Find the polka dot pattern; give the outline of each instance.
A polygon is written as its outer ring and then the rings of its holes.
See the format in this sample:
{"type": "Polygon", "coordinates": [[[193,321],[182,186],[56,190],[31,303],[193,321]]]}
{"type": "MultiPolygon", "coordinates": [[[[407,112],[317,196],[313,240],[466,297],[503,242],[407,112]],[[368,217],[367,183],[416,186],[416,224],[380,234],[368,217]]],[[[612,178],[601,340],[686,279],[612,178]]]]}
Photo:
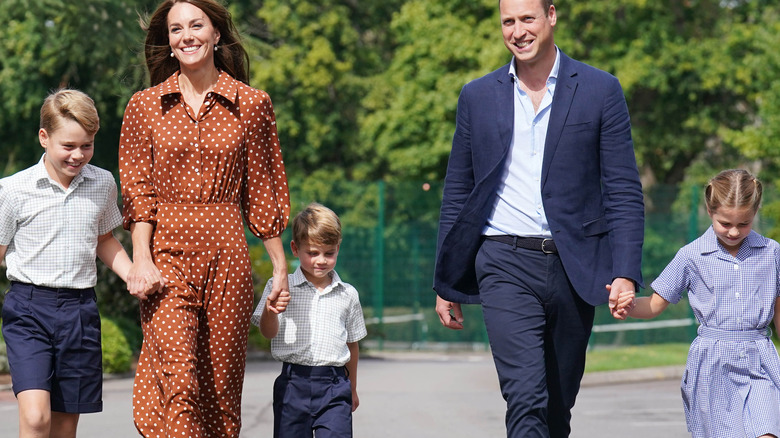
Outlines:
{"type": "Polygon", "coordinates": [[[144,341],[134,384],[133,404],[135,425],[143,437],[238,437],[240,432],[241,392],[243,383],[247,341],[253,296],[250,263],[244,232],[244,220],[251,231],[260,238],[278,237],[287,225],[290,209],[286,178],[271,102],[267,94],[242,84],[223,72],[214,90],[209,93],[197,113],[182,100],[176,73],[163,83],[135,94],[128,104],[124,118],[119,150],[125,228],[134,222],[149,222],[155,225],[152,246],[155,263],[167,280],[164,290],[140,303],[144,341]]]}

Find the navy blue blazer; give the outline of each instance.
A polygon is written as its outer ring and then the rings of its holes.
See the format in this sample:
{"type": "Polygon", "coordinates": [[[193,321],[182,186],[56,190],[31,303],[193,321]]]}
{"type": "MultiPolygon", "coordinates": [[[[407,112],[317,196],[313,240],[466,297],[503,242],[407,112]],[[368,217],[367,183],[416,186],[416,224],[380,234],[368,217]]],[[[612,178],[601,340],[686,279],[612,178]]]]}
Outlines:
{"type": "MultiPolygon", "coordinates": [[[[562,53],[544,150],[541,189],[544,209],[565,270],[577,293],[588,303],[599,306],[609,300],[605,285],[620,277],[632,279],[641,285],[641,256],[644,233],[644,207],[642,190],[633,149],[628,111],[621,86],[614,76],[570,58],[562,53]]],[[[434,285],[437,294],[448,301],[463,303],[479,303],[475,264],[483,229],[496,201],[497,188],[507,158],[513,130],[514,109],[514,86],[507,65],[464,86],[459,97],[455,132],[446,175],[440,218],[434,285]]]]}

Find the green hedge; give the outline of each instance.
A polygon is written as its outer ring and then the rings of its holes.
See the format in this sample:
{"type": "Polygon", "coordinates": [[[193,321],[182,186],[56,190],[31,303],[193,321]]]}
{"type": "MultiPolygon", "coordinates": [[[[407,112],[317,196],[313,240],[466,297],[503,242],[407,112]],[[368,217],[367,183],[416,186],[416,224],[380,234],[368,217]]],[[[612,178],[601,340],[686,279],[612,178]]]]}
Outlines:
{"type": "Polygon", "coordinates": [[[103,351],[102,355],[103,373],[115,374],[124,373],[130,371],[133,359],[133,352],[127,338],[116,322],[109,318],[102,318],[101,330],[102,346],[103,351]]]}

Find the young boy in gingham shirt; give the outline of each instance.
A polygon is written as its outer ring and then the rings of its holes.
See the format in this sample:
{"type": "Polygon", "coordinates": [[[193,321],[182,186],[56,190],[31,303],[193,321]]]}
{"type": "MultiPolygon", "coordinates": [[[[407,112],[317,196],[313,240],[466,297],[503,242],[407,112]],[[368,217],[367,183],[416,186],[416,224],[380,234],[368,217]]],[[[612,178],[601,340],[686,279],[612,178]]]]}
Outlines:
{"type": "Polygon", "coordinates": [[[117,204],[117,188],[111,173],[88,164],[94,153],[94,137],[99,127],[99,118],[93,102],[86,94],[75,90],[60,90],[47,97],[41,109],[39,140],[45,152],[38,164],[0,180],[0,260],[5,258],[11,286],[5,297],[2,312],[2,331],[6,344],[14,391],[19,405],[20,437],[75,437],[79,414],[102,411],[102,362],[100,322],[94,289],[97,279],[96,256],[124,280],[132,263],[112,231],[122,220],[117,204]]]}
{"type": "Polygon", "coordinates": [[[320,204],[311,203],[293,219],[292,253],[300,260],[300,267],[288,277],[290,292],[284,292],[275,300],[267,300],[271,289],[271,280],[267,284],[261,301],[252,317],[252,323],[259,326],[262,334],[271,340],[271,351],[274,358],[283,362],[281,375],[275,381],[273,394],[274,422],[274,437],[300,438],[313,436],[315,430],[317,438],[352,437],[352,412],[360,405],[356,390],[359,349],[358,343],[367,333],[358,294],[354,287],[342,281],[334,269],[341,241],[341,224],[335,213],[320,204]]]}

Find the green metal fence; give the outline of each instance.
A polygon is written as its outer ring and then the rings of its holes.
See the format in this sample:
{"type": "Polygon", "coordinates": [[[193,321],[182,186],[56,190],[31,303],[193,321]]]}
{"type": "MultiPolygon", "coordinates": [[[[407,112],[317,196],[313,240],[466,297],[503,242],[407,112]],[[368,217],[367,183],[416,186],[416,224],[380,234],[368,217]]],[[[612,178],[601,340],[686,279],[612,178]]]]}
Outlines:
{"type": "MultiPolygon", "coordinates": [[[[368,348],[387,349],[488,349],[487,338],[479,306],[464,306],[465,329],[457,332],[442,327],[434,311],[435,295],[431,288],[433,275],[437,229],[442,187],[439,182],[376,182],[356,183],[324,181],[318,187],[290,182],[293,215],[310,202],[317,201],[333,209],[342,218],[343,238],[337,269],[341,277],[358,288],[370,333],[364,343],[368,348]]],[[[699,187],[656,186],[646,191],[646,224],[643,257],[643,272],[646,286],[658,275],[680,247],[697,237],[710,223],[701,202],[699,187]]],[[[670,308],[656,320],[647,323],[636,321],[616,322],[603,305],[598,308],[591,345],[599,346],[691,341],[695,335],[695,324],[686,300],[670,308]]],[[[137,317],[137,303],[123,291],[123,285],[99,263],[101,279],[97,288],[102,312],[118,316],[137,317]]],[[[272,269],[259,240],[250,235],[249,240],[256,277],[257,299],[272,269]]],[[[755,229],[768,234],[774,225],[760,216],[755,229]]],[[[283,236],[292,266],[296,261],[289,252],[290,229],[283,236]]],[[[7,288],[4,269],[0,265],[0,291],[7,288]]],[[[126,233],[120,231],[119,236],[126,246],[130,244],[126,233]]],[[[765,196],[774,194],[773,190],[765,188],[765,196]]],[[[765,199],[765,206],[773,200],[765,199]]]]}
{"type": "MultiPolygon", "coordinates": [[[[422,182],[387,183],[375,182],[360,184],[337,183],[330,186],[328,191],[318,193],[292,192],[293,214],[310,201],[317,201],[330,207],[342,218],[344,236],[337,268],[341,277],[359,290],[369,328],[369,335],[365,342],[371,348],[435,349],[450,348],[487,349],[487,338],[479,306],[465,306],[465,330],[453,331],[442,327],[434,311],[435,295],[431,288],[433,275],[437,226],[442,187],[440,183],[422,182]]],[[[683,245],[699,236],[709,225],[709,219],[701,203],[699,187],[657,186],[646,191],[646,240],[643,257],[643,275],[648,286],[683,245]]],[[[637,321],[619,322],[612,318],[603,305],[597,309],[595,330],[591,340],[592,345],[624,345],[665,342],[689,342],[695,335],[694,319],[686,301],[670,307],[656,320],[641,324],[637,321]]],[[[290,237],[285,233],[284,239],[287,243],[290,237]]]]}

